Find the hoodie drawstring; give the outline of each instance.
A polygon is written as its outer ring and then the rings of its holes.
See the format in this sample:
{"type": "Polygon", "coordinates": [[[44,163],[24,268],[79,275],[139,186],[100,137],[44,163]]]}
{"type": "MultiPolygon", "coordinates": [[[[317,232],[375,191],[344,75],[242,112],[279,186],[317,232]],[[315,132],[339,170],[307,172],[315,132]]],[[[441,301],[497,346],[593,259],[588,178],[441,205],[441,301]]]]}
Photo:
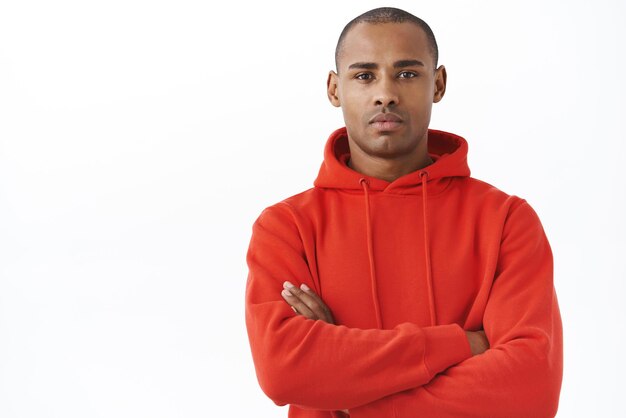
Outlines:
{"type": "Polygon", "coordinates": [[[383,328],[381,312],[380,311],[380,305],[378,296],[373,248],[372,231],[370,215],[369,186],[367,179],[361,178],[359,181],[364,191],[365,199],[366,232],[369,263],[372,294],[374,308],[376,317],[377,326],[380,330],[383,328]]]}
{"type": "MultiPolygon", "coordinates": [[[[427,191],[428,172],[422,170],[420,177],[422,188],[423,220],[424,253],[425,257],[426,281],[428,293],[430,324],[432,326],[437,325],[431,264],[428,224],[427,205],[428,196],[427,191]]],[[[365,206],[366,228],[367,244],[370,273],[370,278],[373,303],[377,325],[379,329],[383,328],[382,318],[380,310],[380,304],[378,296],[373,246],[371,218],[370,213],[369,185],[367,179],[361,178],[359,181],[363,189],[365,197],[365,206]]]]}
{"type": "Polygon", "coordinates": [[[424,248],[425,258],[426,276],[429,300],[429,310],[431,327],[437,324],[434,295],[430,253],[427,210],[427,186],[428,172],[424,171],[419,173],[422,186],[423,217],[423,226],[424,248]]]}

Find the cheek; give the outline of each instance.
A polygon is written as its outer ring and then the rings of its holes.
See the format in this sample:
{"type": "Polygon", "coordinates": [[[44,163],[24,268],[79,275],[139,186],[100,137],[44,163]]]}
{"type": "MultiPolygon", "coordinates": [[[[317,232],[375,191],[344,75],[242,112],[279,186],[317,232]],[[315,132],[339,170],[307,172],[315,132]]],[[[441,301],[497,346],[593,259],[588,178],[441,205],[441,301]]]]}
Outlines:
{"type": "Polygon", "coordinates": [[[367,90],[359,86],[350,86],[350,88],[342,88],[338,90],[340,100],[342,105],[349,108],[360,107],[364,105],[367,100],[367,90]]]}
{"type": "Polygon", "coordinates": [[[415,110],[414,114],[412,118],[411,129],[416,132],[421,132],[425,129],[427,129],[430,123],[431,117],[431,108],[430,104],[425,106],[422,106],[415,110]]]}
{"type": "Polygon", "coordinates": [[[341,106],[343,114],[345,120],[355,122],[360,120],[363,116],[363,111],[365,108],[363,104],[359,99],[360,98],[353,95],[344,95],[341,100],[341,106]]]}
{"type": "Polygon", "coordinates": [[[420,92],[420,94],[413,95],[409,106],[413,111],[415,115],[419,118],[428,117],[431,111],[433,103],[433,97],[426,92],[420,92]]]}

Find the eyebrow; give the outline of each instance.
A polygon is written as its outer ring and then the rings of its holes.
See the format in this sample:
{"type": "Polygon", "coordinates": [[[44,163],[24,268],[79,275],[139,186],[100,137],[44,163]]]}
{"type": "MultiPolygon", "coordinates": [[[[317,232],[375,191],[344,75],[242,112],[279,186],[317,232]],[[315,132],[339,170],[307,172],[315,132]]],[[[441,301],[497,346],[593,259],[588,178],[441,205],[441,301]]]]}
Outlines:
{"type": "Polygon", "coordinates": [[[425,65],[422,61],[416,60],[401,60],[394,63],[394,68],[399,68],[415,66],[420,66],[424,67],[425,65]]]}
{"type": "MultiPolygon", "coordinates": [[[[426,65],[421,61],[412,59],[410,60],[401,60],[394,62],[393,67],[396,68],[402,68],[414,66],[419,66],[423,67],[426,65]]],[[[375,63],[371,62],[358,62],[350,65],[347,69],[378,69],[379,65],[375,63]]]]}

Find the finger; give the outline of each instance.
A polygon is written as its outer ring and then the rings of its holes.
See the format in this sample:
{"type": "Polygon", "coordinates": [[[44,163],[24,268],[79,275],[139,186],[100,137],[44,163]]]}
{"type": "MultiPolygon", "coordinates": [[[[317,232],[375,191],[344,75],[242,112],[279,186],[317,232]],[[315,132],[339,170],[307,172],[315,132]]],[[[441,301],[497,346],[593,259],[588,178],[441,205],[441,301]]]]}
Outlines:
{"type": "Polygon", "coordinates": [[[313,312],[320,317],[325,315],[325,312],[323,308],[319,303],[319,299],[310,293],[305,292],[304,290],[296,287],[292,285],[291,286],[287,285],[286,288],[292,294],[299,299],[313,312]]]}
{"type": "Polygon", "coordinates": [[[283,298],[290,306],[295,313],[306,317],[310,319],[316,319],[315,315],[300,299],[295,296],[290,292],[285,289],[280,293],[283,298]]]}
{"type": "Polygon", "coordinates": [[[305,284],[302,284],[299,288],[316,300],[317,304],[323,309],[325,315],[328,320],[327,322],[329,322],[334,323],[334,319],[331,312],[329,308],[319,296],[305,284]]]}
{"type": "Polygon", "coordinates": [[[480,330],[475,332],[475,333],[479,338],[479,342],[481,345],[481,351],[483,352],[490,348],[490,344],[484,330],[480,330]]]}
{"type": "Polygon", "coordinates": [[[490,347],[490,343],[485,331],[484,330],[480,330],[482,331],[479,331],[482,337],[483,337],[484,343],[487,349],[491,348],[490,347]]]}
{"type": "Polygon", "coordinates": [[[322,319],[329,323],[329,317],[325,309],[326,307],[324,303],[315,294],[315,297],[299,288],[295,287],[291,283],[287,282],[285,284],[285,289],[289,291],[307,306],[313,313],[317,319],[322,319]]]}
{"type": "Polygon", "coordinates": [[[318,317],[310,310],[306,304],[297,297],[292,294],[288,289],[283,289],[281,295],[286,302],[292,307],[296,313],[304,316],[309,319],[318,319],[318,317]]]}

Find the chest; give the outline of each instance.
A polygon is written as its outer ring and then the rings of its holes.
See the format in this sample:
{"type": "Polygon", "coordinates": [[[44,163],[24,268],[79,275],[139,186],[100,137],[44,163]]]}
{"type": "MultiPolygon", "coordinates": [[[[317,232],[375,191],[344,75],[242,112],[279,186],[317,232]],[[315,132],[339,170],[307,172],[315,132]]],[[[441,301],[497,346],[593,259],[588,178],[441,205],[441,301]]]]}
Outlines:
{"type": "Polygon", "coordinates": [[[438,323],[464,323],[469,312],[475,307],[476,297],[484,286],[490,286],[493,276],[499,239],[496,226],[490,229],[481,210],[472,211],[458,202],[432,199],[426,214],[426,229],[422,202],[418,197],[371,198],[369,218],[366,214],[364,205],[359,209],[358,205],[337,205],[316,227],[316,265],[323,298],[331,309],[338,323],[353,327],[369,328],[377,326],[374,305],[378,303],[385,329],[403,322],[411,322],[423,326],[429,325],[430,293],[428,282],[428,265],[432,279],[432,289],[438,323]]]}

